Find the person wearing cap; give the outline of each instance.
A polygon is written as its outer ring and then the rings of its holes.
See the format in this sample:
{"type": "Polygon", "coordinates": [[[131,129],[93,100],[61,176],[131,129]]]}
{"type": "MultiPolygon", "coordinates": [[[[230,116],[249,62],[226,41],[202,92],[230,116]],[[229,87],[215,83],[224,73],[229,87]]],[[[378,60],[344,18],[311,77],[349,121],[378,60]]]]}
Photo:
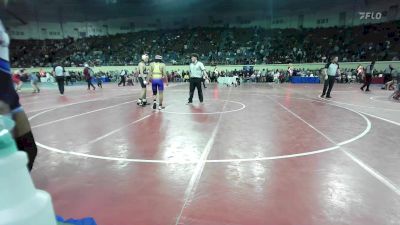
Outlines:
{"type": "Polygon", "coordinates": [[[0,21],[0,114],[4,116],[8,116],[12,118],[15,122],[15,126],[13,130],[13,137],[17,145],[18,149],[27,153],[28,159],[28,169],[32,170],[35,159],[37,155],[37,148],[34,137],[32,133],[30,124],[27,116],[19,101],[19,96],[16,91],[13,84],[12,75],[9,57],[9,49],[10,39],[5,29],[1,20],[0,21]]]}
{"type": "Polygon", "coordinates": [[[85,67],[83,71],[83,74],[87,83],[88,87],[88,90],[90,90],[90,86],[91,88],[92,86],[94,91],[96,89],[94,85],[92,83],[92,77],[94,73],[92,69],[91,69],[87,63],[85,63],[84,66],[85,67]]]}
{"type": "Polygon", "coordinates": [[[166,76],[166,66],[162,61],[162,56],[160,55],[156,55],[155,57],[155,61],[150,64],[149,69],[149,77],[152,84],[153,98],[153,109],[155,110],[157,107],[157,93],[159,97],[159,105],[158,109],[160,110],[164,109],[163,104],[164,79],[168,87],[168,80],[166,76]]]}
{"type": "Polygon", "coordinates": [[[139,74],[138,79],[142,89],[142,92],[140,97],[137,101],[137,104],[141,106],[145,106],[147,105],[146,92],[147,91],[146,88],[149,80],[148,75],[148,65],[149,57],[147,54],[143,54],[141,58],[142,59],[141,62],[139,62],[138,66],[139,70],[139,74]]]}
{"type": "Polygon", "coordinates": [[[199,99],[201,103],[203,102],[202,83],[202,79],[207,76],[207,73],[206,73],[204,64],[202,62],[198,61],[199,55],[195,53],[191,55],[191,60],[192,62],[189,67],[190,67],[190,95],[188,100],[188,104],[191,104],[193,100],[194,91],[197,87],[198,95],[199,99]]]}

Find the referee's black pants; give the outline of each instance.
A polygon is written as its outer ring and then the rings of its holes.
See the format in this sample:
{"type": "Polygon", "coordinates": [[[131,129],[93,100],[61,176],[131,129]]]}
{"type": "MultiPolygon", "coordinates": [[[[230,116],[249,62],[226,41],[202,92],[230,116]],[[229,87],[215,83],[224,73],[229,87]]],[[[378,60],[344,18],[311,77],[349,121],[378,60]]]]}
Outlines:
{"type": "Polygon", "coordinates": [[[58,86],[60,94],[64,94],[64,76],[56,76],[56,79],[58,86]]]}
{"type": "Polygon", "coordinates": [[[360,88],[363,89],[366,87],[367,87],[366,90],[367,91],[369,91],[369,89],[372,79],[372,74],[366,74],[365,77],[364,85],[360,88]]]}
{"type": "Polygon", "coordinates": [[[190,95],[189,100],[190,104],[192,102],[195,89],[197,88],[198,94],[198,95],[200,102],[203,102],[202,84],[202,78],[190,78],[190,95]]]}
{"type": "Polygon", "coordinates": [[[126,77],[124,76],[120,76],[120,83],[119,81],[118,86],[120,86],[122,84],[124,87],[126,84],[126,77]]]}
{"type": "Polygon", "coordinates": [[[324,85],[322,96],[325,96],[325,93],[327,97],[330,97],[331,91],[335,82],[335,76],[328,76],[328,79],[325,80],[324,85]]]}

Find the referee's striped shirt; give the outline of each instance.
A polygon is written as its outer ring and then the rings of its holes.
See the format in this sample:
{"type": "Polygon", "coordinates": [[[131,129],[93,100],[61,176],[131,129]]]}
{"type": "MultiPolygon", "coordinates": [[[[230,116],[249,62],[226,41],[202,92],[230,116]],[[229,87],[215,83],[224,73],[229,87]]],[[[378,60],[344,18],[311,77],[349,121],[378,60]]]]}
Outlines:
{"type": "Polygon", "coordinates": [[[205,67],[203,63],[198,61],[195,63],[191,63],[190,66],[190,77],[193,78],[202,78],[203,76],[203,72],[205,71],[205,67]]]}
{"type": "Polygon", "coordinates": [[[339,64],[337,63],[330,62],[332,63],[328,63],[325,67],[327,70],[327,75],[330,76],[336,76],[337,74],[337,72],[339,68],[339,64]]]}

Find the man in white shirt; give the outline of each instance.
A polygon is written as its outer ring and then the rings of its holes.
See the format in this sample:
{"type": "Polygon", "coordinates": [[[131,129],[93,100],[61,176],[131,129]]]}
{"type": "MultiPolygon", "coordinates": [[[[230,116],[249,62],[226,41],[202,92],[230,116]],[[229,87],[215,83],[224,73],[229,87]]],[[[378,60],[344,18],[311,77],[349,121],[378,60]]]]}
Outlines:
{"type": "Polygon", "coordinates": [[[340,74],[339,66],[338,61],[338,57],[336,56],[332,58],[332,61],[327,64],[326,65],[324,71],[325,79],[323,91],[321,98],[325,96],[326,93],[326,98],[331,98],[331,96],[330,94],[333,87],[335,81],[336,75],[340,74]]]}
{"type": "Polygon", "coordinates": [[[120,83],[119,81],[118,86],[120,86],[122,84],[124,87],[126,84],[126,75],[127,75],[125,70],[122,70],[120,73],[120,83]]]}
{"type": "Polygon", "coordinates": [[[203,102],[202,83],[202,79],[207,76],[204,65],[203,63],[198,61],[198,54],[192,54],[191,57],[192,62],[190,65],[190,96],[188,100],[188,104],[191,104],[192,102],[195,88],[197,88],[199,99],[201,103],[203,102]]]}
{"type": "Polygon", "coordinates": [[[54,68],[53,75],[55,76],[56,82],[57,82],[60,94],[62,97],[64,94],[64,81],[65,79],[64,74],[64,70],[62,66],[59,65],[54,68]]]}
{"type": "Polygon", "coordinates": [[[261,82],[266,82],[266,76],[267,74],[265,68],[261,71],[261,82]]]}

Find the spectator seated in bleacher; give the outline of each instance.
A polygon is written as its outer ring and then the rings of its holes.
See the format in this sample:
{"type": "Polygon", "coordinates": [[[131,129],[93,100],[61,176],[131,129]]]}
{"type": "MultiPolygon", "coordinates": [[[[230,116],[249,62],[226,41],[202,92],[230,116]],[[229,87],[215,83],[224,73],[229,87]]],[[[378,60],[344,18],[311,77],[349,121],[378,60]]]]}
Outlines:
{"type": "Polygon", "coordinates": [[[69,38],[62,40],[13,40],[10,51],[12,66],[18,68],[31,66],[38,67],[48,67],[54,64],[59,64],[65,67],[72,66],[81,66],[86,62],[98,66],[116,66],[135,65],[139,62],[141,54],[146,51],[153,55],[157,52],[161,52],[166,63],[177,65],[187,65],[190,61],[189,55],[193,52],[199,53],[201,61],[210,65],[280,63],[300,63],[323,62],[330,55],[340,55],[343,61],[352,61],[391,60],[398,59],[398,52],[400,52],[400,27],[395,21],[378,24],[364,25],[342,28],[337,27],[304,29],[278,29],[268,30],[260,28],[201,28],[154,31],[144,31],[106,36],[98,36],[76,39],[69,38]]]}

